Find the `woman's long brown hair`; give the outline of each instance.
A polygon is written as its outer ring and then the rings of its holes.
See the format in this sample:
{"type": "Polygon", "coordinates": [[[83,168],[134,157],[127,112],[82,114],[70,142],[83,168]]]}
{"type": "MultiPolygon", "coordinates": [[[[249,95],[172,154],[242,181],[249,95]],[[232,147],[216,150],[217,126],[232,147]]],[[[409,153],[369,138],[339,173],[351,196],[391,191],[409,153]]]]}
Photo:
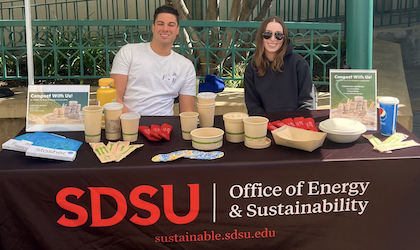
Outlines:
{"type": "Polygon", "coordinates": [[[266,31],[267,24],[274,21],[281,24],[283,28],[283,33],[284,35],[282,47],[278,51],[271,65],[273,72],[282,72],[281,68],[283,67],[284,61],[283,59],[287,49],[289,41],[287,28],[284,22],[280,17],[276,16],[270,16],[263,21],[260,26],[257,32],[256,43],[256,47],[254,56],[253,61],[253,65],[257,68],[258,72],[258,76],[264,76],[269,65],[270,61],[266,57],[264,51],[265,51],[264,46],[263,40],[262,33],[266,31]]]}

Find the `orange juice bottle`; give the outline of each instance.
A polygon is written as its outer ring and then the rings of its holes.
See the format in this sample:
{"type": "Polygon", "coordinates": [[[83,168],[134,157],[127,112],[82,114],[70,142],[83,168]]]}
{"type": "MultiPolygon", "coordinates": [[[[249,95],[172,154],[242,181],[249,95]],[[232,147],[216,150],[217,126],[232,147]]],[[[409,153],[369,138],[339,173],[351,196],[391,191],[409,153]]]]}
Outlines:
{"type": "MultiPolygon", "coordinates": [[[[110,78],[103,78],[99,79],[99,87],[97,91],[97,99],[98,105],[103,107],[106,103],[115,102],[116,102],[116,91],[114,81],[114,79],[110,78]]],[[[103,111],[102,118],[102,129],[105,129],[105,124],[104,113],[103,111]]]]}

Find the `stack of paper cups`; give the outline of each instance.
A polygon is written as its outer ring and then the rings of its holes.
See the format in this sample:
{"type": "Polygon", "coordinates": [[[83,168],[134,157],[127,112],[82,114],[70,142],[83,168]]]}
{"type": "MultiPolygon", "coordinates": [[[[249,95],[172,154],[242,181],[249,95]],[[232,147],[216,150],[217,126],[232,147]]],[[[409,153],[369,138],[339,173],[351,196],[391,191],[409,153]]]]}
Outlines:
{"type": "Polygon", "coordinates": [[[200,127],[211,127],[214,125],[215,103],[216,94],[212,92],[202,92],[197,95],[198,102],[197,104],[197,108],[199,115],[199,121],[200,127]]]}
{"type": "Polygon", "coordinates": [[[214,123],[215,105],[216,104],[203,104],[197,103],[197,108],[199,115],[199,121],[200,127],[213,127],[214,123]]]}

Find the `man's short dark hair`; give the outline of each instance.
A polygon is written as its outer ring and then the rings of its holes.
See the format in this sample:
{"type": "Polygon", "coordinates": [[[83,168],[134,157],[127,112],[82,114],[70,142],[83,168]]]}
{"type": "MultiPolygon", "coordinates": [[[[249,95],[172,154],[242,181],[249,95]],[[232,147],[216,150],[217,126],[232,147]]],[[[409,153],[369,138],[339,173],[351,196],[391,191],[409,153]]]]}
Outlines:
{"type": "Polygon", "coordinates": [[[155,23],[156,19],[158,15],[158,14],[163,13],[167,13],[175,15],[178,25],[179,23],[179,14],[178,12],[173,6],[169,5],[164,5],[157,8],[154,13],[154,19],[153,23],[155,23]]]}

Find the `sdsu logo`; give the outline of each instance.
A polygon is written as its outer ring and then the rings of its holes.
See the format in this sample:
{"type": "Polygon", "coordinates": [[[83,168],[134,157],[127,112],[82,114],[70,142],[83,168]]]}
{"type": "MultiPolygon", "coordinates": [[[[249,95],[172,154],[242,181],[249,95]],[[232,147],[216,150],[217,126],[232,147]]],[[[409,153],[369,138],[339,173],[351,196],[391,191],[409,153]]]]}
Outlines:
{"type": "Polygon", "coordinates": [[[386,111],[382,108],[379,109],[380,115],[380,120],[382,121],[386,120],[387,116],[387,115],[386,111]]]}

